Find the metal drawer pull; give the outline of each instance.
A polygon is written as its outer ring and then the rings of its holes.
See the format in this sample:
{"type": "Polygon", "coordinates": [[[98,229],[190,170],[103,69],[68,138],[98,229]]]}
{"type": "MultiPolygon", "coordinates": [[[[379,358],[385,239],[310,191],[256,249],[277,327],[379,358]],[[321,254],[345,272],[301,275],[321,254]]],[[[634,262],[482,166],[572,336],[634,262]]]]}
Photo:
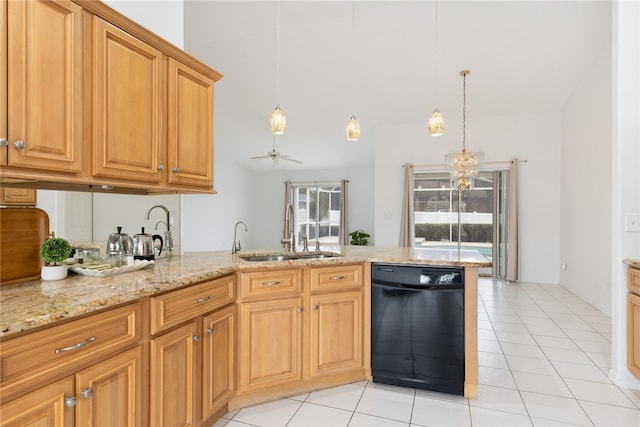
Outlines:
{"type": "Polygon", "coordinates": [[[263,282],[263,285],[266,286],[273,286],[278,285],[284,283],[281,281],[272,281],[268,282],[263,282]]]}
{"type": "Polygon", "coordinates": [[[77,401],[76,397],[72,397],[65,397],[64,399],[64,403],[65,407],[71,408],[75,406],[77,401]]]}
{"type": "Polygon", "coordinates": [[[59,348],[55,350],[55,354],[59,354],[65,352],[75,350],[80,348],[96,340],[95,336],[91,336],[91,337],[81,342],[67,347],[59,348]]]}
{"type": "Polygon", "coordinates": [[[81,391],[82,398],[88,399],[92,397],[93,395],[93,391],[91,388],[87,388],[81,391]]]}
{"type": "Polygon", "coordinates": [[[205,297],[196,299],[195,301],[194,299],[194,304],[196,304],[208,301],[211,297],[212,296],[208,295],[205,297]]]}
{"type": "Polygon", "coordinates": [[[14,141],[13,144],[14,147],[19,150],[25,149],[26,145],[24,141],[22,140],[16,140],[18,141],[14,141]]]}
{"type": "Polygon", "coordinates": [[[329,281],[330,280],[340,280],[345,279],[345,276],[343,275],[339,275],[341,276],[336,276],[330,277],[329,281]]]}

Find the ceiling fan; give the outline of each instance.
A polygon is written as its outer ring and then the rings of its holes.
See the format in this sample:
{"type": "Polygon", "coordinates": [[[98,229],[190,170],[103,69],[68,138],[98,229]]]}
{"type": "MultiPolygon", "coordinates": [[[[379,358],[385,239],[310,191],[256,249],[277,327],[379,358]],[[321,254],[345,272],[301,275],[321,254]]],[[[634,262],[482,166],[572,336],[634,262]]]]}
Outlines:
{"type": "Polygon", "coordinates": [[[303,162],[299,160],[294,159],[290,156],[282,154],[278,151],[276,151],[275,146],[275,137],[274,135],[273,140],[272,150],[268,151],[266,155],[258,156],[251,157],[250,159],[255,161],[270,158],[272,159],[272,166],[278,165],[280,160],[284,160],[300,164],[303,164],[303,162]]]}

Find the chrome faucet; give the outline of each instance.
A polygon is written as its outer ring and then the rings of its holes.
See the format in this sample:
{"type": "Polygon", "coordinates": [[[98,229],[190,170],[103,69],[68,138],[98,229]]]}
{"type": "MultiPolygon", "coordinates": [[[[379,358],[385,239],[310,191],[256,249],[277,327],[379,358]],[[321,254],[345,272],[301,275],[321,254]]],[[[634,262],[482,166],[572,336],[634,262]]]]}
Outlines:
{"type": "Polygon", "coordinates": [[[289,252],[294,252],[296,247],[295,242],[295,238],[294,223],[293,218],[294,214],[293,207],[291,203],[287,203],[285,211],[285,217],[283,235],[281,242],[284,246],[289,252]]]}
{"type": "Polygon", "coordinates": [[[242,249],[241,248],[240,240],[237,239],[237,229],[238,225],[242,224],[245,228],[245,232],[248,232],[248,229],[245,223],[241,221],[238,221],[235,225],[234,229],[234,233],[233,242],[231,253],[235,254],[242,249]]]}
{"type": "MultiPolygon", "coordinates": [[[[164,245],[168,254],[168,256],[172,256],[173,246],[173,241],[171,231],[170,212],[165,206],[161,205],[153,205],[147,212],[145,218],[147,220],[149,220],[151,211],[156,208],[159,208],[165,211],[166,215],[166,219],[165,224],[167,228],[165,232],[164,245]]],[[[164,221],[158,221],[155,228],[157,231],[158,224],[164,221]]]]}

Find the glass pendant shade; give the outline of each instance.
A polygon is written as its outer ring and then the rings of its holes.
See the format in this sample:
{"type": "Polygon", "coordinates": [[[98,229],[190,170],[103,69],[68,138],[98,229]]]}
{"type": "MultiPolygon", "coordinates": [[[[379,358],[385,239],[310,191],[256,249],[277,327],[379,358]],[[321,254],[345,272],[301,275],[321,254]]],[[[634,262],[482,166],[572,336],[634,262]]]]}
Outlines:
{"type": "Polygon", "coordinates": [[[286,118],[284,113],[278,105],[273,111],[271,115],[270,126],[271,124],[271,130],[272,134],[277,135],[282,135],[286,129],[286,118]]]}
{"type": "Polygon", "coordinates": [[[352,115],[347,124],[346,129],[346,135],[348,141],[358,141],[361,132],[360,125],[358,121],[354,115],[352,115]]]}
{"type": "Polygon", "coordinates": [[[428,121],[428,125],[429,131],[430,136],[441,136],[444,131],[444,120],[441,113],[436,107],[433,112],[428,121]]]}

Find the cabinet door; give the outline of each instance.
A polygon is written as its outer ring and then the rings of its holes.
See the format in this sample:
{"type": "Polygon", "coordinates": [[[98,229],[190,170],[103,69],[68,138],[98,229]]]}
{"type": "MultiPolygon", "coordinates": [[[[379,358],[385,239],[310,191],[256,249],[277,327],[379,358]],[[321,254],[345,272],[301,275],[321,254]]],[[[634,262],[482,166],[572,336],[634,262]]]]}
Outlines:
{"type": "Polygon", "coordinates": [[[133,180],[154,183],[160,182],[163,174],[158,171],[164,167],[162,161],[163,143],[162,135],[161,110],[163,91],[162,56],[161,52],[114,26],[97,17],[93,17],[93,36],[92,67],[93,73],[92,110],[92,172],[94,176],[133,180]]]}
{"type": "Polygon", "coordinates": [[[36,206],[36,189],[12,188],[2,187],[0,190],[0,204],[5,205],[25,205],[36,206]]]}
{"type": "Polygon", "coordinates": [[[240,392],[271,386],[284,384],[301,379],[302,323],[302,298],[289,298],[269,301],[246,303],[241,304],[240,323],[240,347],[239,352],[240,358],[239,381],[240,392]]]}
{"type": "Polygon", "coordinates": [[[640,378],[640,296],[628,292],[628,368],[636,377],[640,378]]]}
{"type": "Polygon", "coordinates": [[[1,406],[0,411],[0,427],[38,427],[42,426],[53,427],[72,427],[74,423],[74,410],[73,403],[65,406],[65,399],[74,397],[73,377],[67,377],[1,406]]]}
{"type": "Polygon", "coordinates": [[[193,185],[213,188],[213,80],[186,66],[181,63],[170,58],[168,76],[168,137],[169,159],[168,181],[170,184],[193,185]]]}
{"type": "Polygon", "coordinates": [[[133,427],[142,425],[142,391],[143,387],[142,374],[143,370],[142,361],[142,348],[139,346],[76,373],[77,425],[84,426],[108,426],[133,427]]]}
{"type": "Polygon", "coordinates": [[[331,373],[342,370],[362,367],[363,341],[362,295],[359,291],[311,296],[311,357],[310,372],[312,376],[331,373]]]}
{"type": "Polygon", "coordinates": [[[180,426],[194,426],[196,422],[196,369],[197,359],[196,344],[199,339],[196,322],[195,321],[151,340],[150,349],[150,425],[167,427],[180,426]]]}
{"type": "Polygon", "coordinates": [[[8,108],[7,113],[8,137],[7,164],[14,167],[73,173],[81,172],[82,165],[82,9],[70,1],[64,0],[46,1],[35,0],[31,1],[7,1],[8,18],[7,49],[8,108]]]}
{"type": "Polygon", "coordinates": [[[3,30],[7,27],[7,2],[3,0],[0,4],[0,25],[3,29],[0,33],[0,166],[7,164],[8,137],[7,120],[7,61],[8,57],[7,48],[7,31],[3,30]]]}
{"type": "Polygon", "coordinates": [[[234,377],[235,371],[235,304],[204,317],[203,324],[203,354],[202,397],[203,401],[202,410],[202,419],[206,419],[223,406],[233,394],[235,387],[234,377]]]}

